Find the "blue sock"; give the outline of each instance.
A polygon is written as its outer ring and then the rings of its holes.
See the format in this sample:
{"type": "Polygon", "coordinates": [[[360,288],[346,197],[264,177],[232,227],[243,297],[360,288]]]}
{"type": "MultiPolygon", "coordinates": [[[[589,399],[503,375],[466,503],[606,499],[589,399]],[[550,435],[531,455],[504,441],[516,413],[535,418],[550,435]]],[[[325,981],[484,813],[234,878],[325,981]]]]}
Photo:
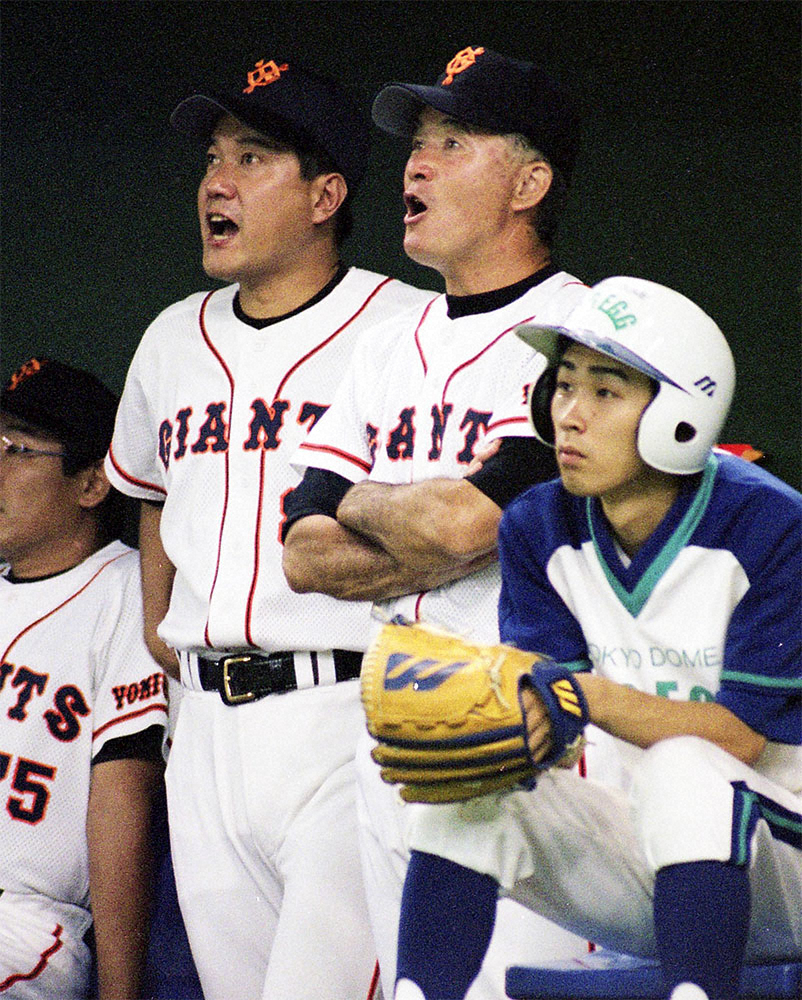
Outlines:
{"type": "Polygon", "coordinates": [[[478,973],[490,941],[495,920],[498,885],[493,878],[431,854],[412,851],[403,891],[396,976],[397,980],[405,978],[415,982],[428,1000],[462,1000],[478,973]]]}
{"type": "Polygon", "coordinates": [[[749,928],[751,900],[747,868],[716,861],[700,861],[669,866],[657,871],[654,898],[654,921],[658,953],[665,976],[671,988],[681,982],[692,982],[703,988],[710,998],[731,998],[737,995],[749,928]]]}

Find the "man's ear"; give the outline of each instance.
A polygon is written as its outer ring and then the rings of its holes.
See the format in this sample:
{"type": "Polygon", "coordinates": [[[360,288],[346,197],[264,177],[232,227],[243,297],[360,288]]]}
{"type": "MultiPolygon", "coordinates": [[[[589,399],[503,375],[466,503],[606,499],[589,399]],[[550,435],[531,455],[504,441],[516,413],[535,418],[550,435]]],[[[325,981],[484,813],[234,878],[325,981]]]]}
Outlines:
{"type": "Polygon", "coordinates": [[[522,167],[518,176],[513,193],[512,206],[515,211],[526,211],[533,208],[542,201],[551,186],[553,178],[553,172],[551,167],[546,161],[533,160],[522,167]]]}
{"type": "Polygon", "coordinates": [[[333,216],[346,199],[348,192],[347,183],[340,173],[320,174],[314,179],[310,187],[312,202],[312,221],[316,224],[324,223],[333,216]]]}
{"type": "Polygon", "coordinates": [[[76,473],[80,480],[78,504],[85,509],[89,510],[93,509],[103,502],[110,491],[111,487],[104,469],[103,460],[101,459],[76,473]]]}

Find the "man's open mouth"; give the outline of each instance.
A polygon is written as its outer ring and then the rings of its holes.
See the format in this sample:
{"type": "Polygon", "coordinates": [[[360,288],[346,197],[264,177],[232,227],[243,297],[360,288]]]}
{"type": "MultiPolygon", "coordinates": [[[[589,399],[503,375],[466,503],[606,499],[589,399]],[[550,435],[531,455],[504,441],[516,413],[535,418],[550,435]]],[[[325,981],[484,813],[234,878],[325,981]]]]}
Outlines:
{"type": "Polygon", "coordinates": [[[413,218],[421,214],[427,210],[427,205],[415,195],[407,194],[404,197],[404,203],[407,210],[407,218],[413,218]]]}
{"type": "Polygon", "coordinates": [[[207,215],[207,222],[211,236],[214,238],[219,239],[235,235],[238,230],[238,226],[229,218],[219,213],[211,213],[207,215]]]}

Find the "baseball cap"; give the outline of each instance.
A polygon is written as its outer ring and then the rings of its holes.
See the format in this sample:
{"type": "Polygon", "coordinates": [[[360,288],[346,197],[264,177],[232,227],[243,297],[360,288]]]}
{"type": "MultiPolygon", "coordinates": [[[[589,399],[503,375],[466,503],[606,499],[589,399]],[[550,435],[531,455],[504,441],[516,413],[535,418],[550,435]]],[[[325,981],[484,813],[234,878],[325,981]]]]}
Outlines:
{"type": "Polygon", "coordinates": [[[0,411],[23,420],[60,441],[70,456],[95,461],[104,457],[111,441],[118,402],[118,398],[93,374],[45,357],[34,357],[22,365],[11,377],[0,393],[0,411]]]}
{"type": "Polygon", "coordinates": [[[328,154],[352,190],[357,185],[365,170],[370,148],[369,123],[347,91],[330,78],[309,70],[292,61],[261,58],[234,72],[221,88],[194,94],[179,103],[171,115],[171,124],[179,131],[199,140],[208,141],[219,117],[226,112],[259,132],[284,134],[302,147],[318,147],[328,154]]]}
{"type": "Polygon", "coordinates": [[[579,148],[580,120],[568,97],[543,69],[533,63],[510,58],[487,48],[468,46],[456,54],[433,86],[394,82],[381,89],[374,100],[372,114],[375,124],[389,133],[409,137],[415,132],[421,107],[429,106],[466,124],[500,133],[519,133],[525,135],[569,181],[579,148]]]}

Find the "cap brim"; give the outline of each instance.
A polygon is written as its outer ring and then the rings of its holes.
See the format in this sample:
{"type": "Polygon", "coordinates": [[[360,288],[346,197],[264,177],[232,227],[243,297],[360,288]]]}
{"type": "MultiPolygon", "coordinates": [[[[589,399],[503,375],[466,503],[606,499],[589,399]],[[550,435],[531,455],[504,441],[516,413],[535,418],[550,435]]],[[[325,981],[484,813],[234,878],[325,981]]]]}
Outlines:
{"type": "Polygon", "coordinates": [[[182,101],[175,109],[170,118],[171,124],[179,131],[191,138],[201,141],[208,141],[222,115],[230,115],[245,125],[262,132],[275,132],[277,137],[284,136],[296,141],[304,141],[305,137],[303,130],[297,127],[281,113],[281,109],[273,110],[260,109],[258,115],[252,107],[239,107],[236,101],[226,101],[207,95],[196,94],[182,101]]]}
{"type": "Polygon", "coordinates": [[[558,360],[558,340],[561,335],[571,336],[570,332],[563,327],[549,326],[542,326],[525,324],[515,328],[515,334],[528,345],[545,356],[551,365],[558,360]]]}
{"type": "Polygon", "coordinates": [[[541,326],[525,324],[516,328],[515,332],[518,337],[534,349],[545,355],[550,365],[555,364],[560,358],[559,341],[560,337],[564,337],[621,362],[657,381],[665,382],[681,389],[672,379],[619,342],[611,340],[588,329],[572,329],[556,326],[541,326]]]}
{"type": "Polygon", "coordinates": [[[418,128],[420,110],[425,106],[429,106],[448,114],[451,109],[450,95],[444,93],[442,88],[400,83],[393,83],[386,86],[377,94],[372,106],[372,119],[378,127],[391,134],[408,137],[412,136],[418,128]]]}
{"type": "Polygon", "coordinates": [[[235,114],[231,110],[212,98],[203,95],[197,94],[185,99],[175,108],[170,117],[170,123],[175,129],[192,138],[202,140],[210,137],[215,125],[223,114],[235,114]]]}

